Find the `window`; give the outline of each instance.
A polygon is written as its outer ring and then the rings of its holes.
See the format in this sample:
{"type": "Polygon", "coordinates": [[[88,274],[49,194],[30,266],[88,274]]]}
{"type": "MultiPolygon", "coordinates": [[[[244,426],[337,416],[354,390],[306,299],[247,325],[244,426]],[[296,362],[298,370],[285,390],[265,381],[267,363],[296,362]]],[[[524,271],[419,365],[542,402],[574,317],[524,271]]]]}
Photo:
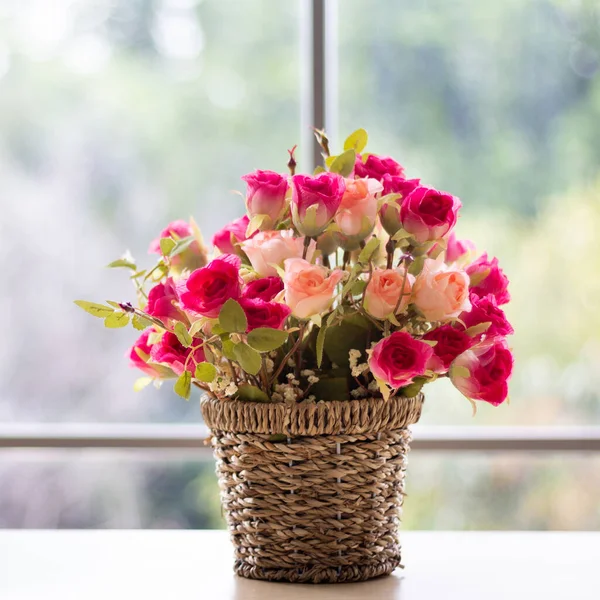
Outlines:
{"type": "Polygon", "coordinates": [[[567,4],[558,0],[517,0],[490,5],[473,0],[419,2],[380,0],[373,10],[358,0],[279,2],[275,0],[59,0],[6,0],[0,9],[0,246],[4,269],[0,300],[4,318],[0,360],[0,527],[212,527],[220,524],[210,453],[199,448],[203,434],[196,402],[184,403],[165,388],[134,394],[134,375],[121,359],[135,333],[106,334],[101,325],[72,307],[73,298],[128,297],[126,276],[97,267],[119,256],[129,242],[136,258],[145,255],[147,243],[169,219],[194,215],[207,237],[241,212],[239,175],[259,166],[283,171],[287,158],[284,150],[300,142],[303,170],[315,160],[309,125],[326,126],[334,143],[360,125],[370,132],[370,150],[403,158],[407,170],[462,197],[464,208],[458,231],[496,254],[512,280],[511,316],[517,360],[510,407],[481,407],[473,420],[470,406],[449,386],[430,392],[410,460],[405,525],[420,528],[599,528],[594,502],[600,436],[598,282],[599,182],[597,178],[600,76],[600,11],[594,3],[567,4]],[[53,505],[36,505],[36,498],[53,496],[53,505]],[[506,452],[481,454],[492,447],[506,452]]]}

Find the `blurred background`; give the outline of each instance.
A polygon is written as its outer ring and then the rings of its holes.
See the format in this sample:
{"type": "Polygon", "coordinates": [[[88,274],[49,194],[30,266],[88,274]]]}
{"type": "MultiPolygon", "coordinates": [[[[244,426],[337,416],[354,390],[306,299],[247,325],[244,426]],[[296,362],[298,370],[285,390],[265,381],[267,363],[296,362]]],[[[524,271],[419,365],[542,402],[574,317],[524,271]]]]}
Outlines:
{"type": "MultiPolygon", "coordinates": [[[[195,217],[207,238],[243,211],[241,175],[256,168],[285,171],[288,147],[307,139],[306,124],[301,121],[306,28],[301,24],[308,0],[1,0],[0,5],[0,232],[2,341],[0,345],[0,425],[36,423],[199,423],[198,398],[186,403],[168,388],[132,391],[137,376],[123,356],[136,335],[132,330],[109,331],[73,305],[73,298],[127,300],[134,296],[125,274],[102,267],[128,249],[143,264],[149,242],[170,219],[195,217]]],[[[464,206],[457,233],[498,257],[511,282],[512,303],[506,309],[517,333],[512,340],[517,360],[509,406],[482,406],[474,419],[469,404],[449,386],[433,385],[422,419],[423,425],[488,426],[600,425],[600,76],[600,4],[595,0],[508,0],[492,3],[475,0],[345,0],[333,5],[334,77],[327,81],[334,150],[352,130],[362,126],[370,132],[369,151],[397,157],[411,176],[461,197],[464,206]]],[[[0,528],[222,527],[213,462],[207,452],[55,450],[0,449],[0,528]]],[[[600,454],[441,452],[411,453],[404,521],[406,529],[600,529],[600,454]]]]}

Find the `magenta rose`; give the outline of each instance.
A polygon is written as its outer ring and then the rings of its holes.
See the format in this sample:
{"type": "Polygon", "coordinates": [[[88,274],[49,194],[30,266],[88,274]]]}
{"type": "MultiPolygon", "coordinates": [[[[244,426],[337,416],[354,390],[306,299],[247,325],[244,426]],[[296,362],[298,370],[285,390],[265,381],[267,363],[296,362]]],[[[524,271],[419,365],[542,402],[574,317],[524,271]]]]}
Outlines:
{"type": "Polygon", "coordinates": [[[489,328],[478,337],[485,334],[486,339],[511,335],[514,331],[504,312],[498,305],[494,296],[491,294],[479,298],[475,293],[470,293],[471,310],[460,315],[460,318],[467,328],[469,328],[484,323],[490,323],[489,328]]]}
{"type": "Polygon", "coordinates": [[[159,283],[152,288],[148,295],[148,301],[146,311],[149,314],[160,319],[172,319],[181,320],[184,316],[175,304],[179,301],[176,291],[175,284],[171,278],[167,278],[164,282],[159,283]]]}
{"type": "Polygon", "coordinates": [[[249,222],[248,215],[244,216],[231,222],[224,227],[213,236],[212,243],[222,254],[237,254],[240,252],[238,244],[246,240],[246,233],[249,222]]]}
{"type": "Polygon", "coordinates": [[[283,281],[278,277],[273,276],[254,280],[246,284],[242,292],[242,298],[259,299],[269,302],[280,292],[284,289],[283,281]]]}
{"type": "Polygon", "coordinates": [[[450,378],[457,389],[468,398],[475,400],[481,400],[496,406],[505,401],[508,395],[508,381],[512,373],[514,359],[505,339],[500,338],[474,347],[461,354],[455,361],[450,369],[450,378]]]}
{"type": "Polygon", "coordinates": [[[290,315],[291,310],[287,305],[276,302],[269,302],[259,298],[241,298],[240,303],[246,315],[248,324],[247,333],[259,327],[264,327],[276,329],[281,329],[286,319],[290,315]]]}
{"type": "Polygon", "coordinates": [[[373,375],[394,389],[406,386],[411,383],[414,378],[425,373],[429,361],[433,353],[432,348],[424,342],[415,339],[408,333],[397,331],[379,341],[370,353],[369,366],[373,375]]]}
{"type": "Polygon", "coordinates": [[[428,368],[438,373],[446,373],[454,360],[474,344],[474,340],[463,331],[455,328],[451,324],[446,324],[427,333],[424,337],[424,339],[437,342],[432,348],[433,354],[428,364],[428,368]]]}
{"type": "Polygon", "coordinates": [[[461,203],[459,199],[449,194],[430,188],[419,186],[403,199],[400,212],[400,220],[404,229],[411,234],[417,242],[421,243],[440,239],[450,232],[456,223],[461,203]]]}
{"type": "Polygon", "coordinates": [[[192,348],[185,348],[179,341],[176,335],[170,332],[165,332],[157,343],[153,345],[150,354],[152,362],[163,364],[171,368],[177,375],[181,375],[185,370],[195,374],[196,365],[205,360],[204,352],[201,347],[195,350],[192,357],[188,360],[188,358],[192,352],[192,348]],[[187,369],[185,369],[187,360],[187,369]]]}
{"type": "MultiPolygon", "coordinates": [[[[194,240],[184,251],[170,259],[171,271],[174,273],[180,274],[184,269],[191,270],[202,267],[206,264],[206,252],[205,248],[201,246],[198,240],[194,240]]],[[[160,240],[164,238],[173,238],[175,241],[195,235],[192,226],[187,222],[183,220],[177,220],[170,223],[166,228],[162,230],[159,236],[152,241],[149,247],[149,253],[162,254],[160,246],[160,240]]]]}
{"type": "Polygon", "coordinates": [[[395,201],[397,207],[391,206],[387,203],[382,204],[379,213],[382,225],[389,235],[394,235],[402,226],[400,219],[400,208],[402,201],[420,185],[420,179],[413,179],[407,180],[400,176],[395,176],[387,174],[382,178],[383,188],[382,196],[393,194],[400,194],[402,197],[395,201]]]}
{"type": "Polygon", "coordinates": [[[364,162],[362,155],[357,155],[354,172],[355,176],[359,178],[369,177],[382,181],[385,175],[404,177],[404,168],[392,158],[379,156],[373,154],[369,154],[364,162]]]}
{"type": "Polygon", "coordinates": [[[343,177],[335,173],[325,172],[316,176],[302,175],[295,175],[292,179],[292,215],[293,223],[301,234],[311,237],[316,237],[322,233],[333,218],[341,203],[345,190],[345,183],[343,177]]]}
{"type": "Polygon", "coordinates": [[[448,263],[455,262],[466,255],[468,255],[475,252],[475,244],[470,240],[458,240],[453,231],[448,238],[447,242],[445,260],[448,263]]]}
{"type": "Polygon", "coordinates": [[[502,305],[508,303],[510,299],[510,295],[508,291],[509,280],[499,267],[497,258],[493,258],[490,262],[486,253],[485,253],[467,267],[466,271],[471,280],[471,285],[470,290],[480,297],[492,294],[495,298],[498,305],[502,305]]]}
{"type": "Polygon", "coordinates": [[[259,215],[263,215],[267,217],[260,227],[261,230],[273,229],[285,212],[286,208],[286,193],[288,189],[288,178],[275,172],[266,170],[258,170],[241,178],[247,183],[246,204],[248,213],[251,217],[259,215]]]}
{"type": "Polygon", "coordinates": [[[152,346],[148,341],[149,335],[156,332],[153,328],[151,328],[144,331],[129,351],[129,357],[131,361],[131,366],[139,369],[151,377],[155,378],[159,377],[159,373],[151,365],[147,364],[151,354],[152,346]]]}
{"type": "Polygon", "coordinates": [[[223,304],[230,298],[239,299],[241,292],[241,280],[239,274],[241,262],[240,258],[231,254],[224,254],[214,259],[206,267],[193,271],[187,279],[178,285],[178,293],[181,304],[184,309],[198,315],[213,318],[217,317],[223,304]]]}

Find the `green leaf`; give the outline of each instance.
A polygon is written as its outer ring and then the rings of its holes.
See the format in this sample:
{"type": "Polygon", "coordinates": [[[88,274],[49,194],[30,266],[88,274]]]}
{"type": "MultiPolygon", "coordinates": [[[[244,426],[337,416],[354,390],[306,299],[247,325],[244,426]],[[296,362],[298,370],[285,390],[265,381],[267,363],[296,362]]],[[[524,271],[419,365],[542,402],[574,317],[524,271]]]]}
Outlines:
{"type": "Polygon", "coordinates": [[[387,401],[389,398],[391,394],[391,390],[390,389],[386,383],[380,379],[376,377],[374,377],[375,380],[378,386],[384,400],[387,401]]]}
{"type": "Polygon", "coordinates": [[[227,359],[232,360],[236,360],[235,349],[236,344],[229,339],[223,339],[222,342],[222,348],[223,354],[227,359]]]}
{"type": "Polygon", "coordinates": [[[269,398],[267,394],[262,390],[255,386],[247,384],[243,384],[238,387],[236,395],[236,400],[259,402],[269,402],[269,398]]]}
{"type": "Polygon", "coordinates": [[[322,363],[324,347],[325,338],[327,327],[327,322],[330,316],[327,316],[323,321],[318,333],[316,341],[316,351],[317,365],[320,369],[322,363]]]}
{"type": "Polygon", "coordinates": [[[189,236],[184,238],[183,238],[176,241],[175,245],[168,256],[172,257],[176,256],[188,249],[191,244],[196,241],[195,236],[189,236]]]}
{"type": "Polygon", "coordinates": [[[464,366],[452,365],[450,369],[450,373],[451,377],[469,378],[471,374],[468,368],[464,366]]]}
{"type": "Polygon", "coordinates": [[[215,324],[217,321],[206,317],[202,317],[192,323],[189,329],[189,334],[193,337],[202,330],[204,326],[212,320],[215,324]]]}
{"type": "Polygon", "coordinates": [[[269,215],[261,214],[253,215],[248,224],[246,232],[246,238],[251,237],[253,233],[260,229],[266,219],[270,219],[269,215]]]}
{"type": "Polygon", "coordinates": [[[344,298],[352,288],[356,282],[356,278],[358,274],[362,272],[362,266],[356,263],[352,268],[352,269],[346,282],[342,290],[341,297],[344,298]]]}
{"type": "Polygon", "coordinates": [[[394,241],[400,241],[400,240],[409,238],[413,235],[403,229],[399,229],[392,237],[393,242],[394,241]]]}
{"type": "Polygon", "coordinates": [[[130,318],[128,314],[123,312],[114,312],[106,317],[104,323],[106,328],[121,328],[127,326],[129,322],[130,318]]]}
{"type": "Polygon", "coordinates": [[[488,330],[492,323],[490,322],[485,322],[478,324],[468,328],[465,331],[466,334],[472,337],[484,333],[488,330]]]}
{"type": "Polygon", "coordinates": [[[132,262],[124,258],[122,258],[111,262],[107,266],[107,268],[128,268],[134,271],[137,269],[137,266],[132,262]]]}
{"type": "Polygon", "coordinates": [[[261,327],[253,330],[248,334],[247,341],[251,347],[260,352],[268,352],[274,350],[284,344],[288,337],[288,332],[270,328],[261,327]]]}
{"type": "Polygon", "coordinates": [[[347,377],[327,377],[325,378],[321,378],[311,389],[309,393],[315,395],[317,400],[344,400],[348,399],[349,394],[347,377]]]}
{"type": "Polygon", "coordinates": [[[99,318],[103,318],[110,315],[115,311],[111,307],[91,302],[81,300],[77,300],[73,302],[88,313],[94,316],[99,318]]]}
{"type": "Polygon", "coordinates": [[[489,268],[486,269],[479,272],[474,272],[470,277],[470,287],[473,287],[478,285],[488,276],[490,272],[489,268]]]}
{"type": "Polygon", "coordinates": [[[225,302],[219,314],[219,323],[225,332],[236,333],[244,333],[247,328],[247,318],[242,308],[238,302],[230,298],[230,299],[225,302]]]}
{"type": "Polygon", "coordinates": [[[191,392],[191,383],[192,377],[189,371],[185,370],[179,377],[175,383],[174,390],[178,395],[187,400],[190,398],[191,392]]]}
{"type": "Polygon", "coordinates": [[[367,144],[368,140],[368,135],[365,129],[360,128],[355,131],[347,137],[344,143],[344,150],[354,149],[357,154],[360,154],[367,144]]]}
{"type": "Polygon", "coordinates": [[[367,319],[361,315],[354,313],[344,318],[340,325],[328,327],[325,335],[324,350],[331,362],[335,363],[341,367],[348,367],[349,361],[349,351],[352,349],[362,349],[367,347],[367,342],[371,325],[367,319]]]}
{"type": "Polygon", "coordinates": [[[161,238],[159,243],[161,252],[163,256],[169,256],[176,245],[176,241],[171,238],[161,238]]]}
{"type": "Polygon", "coordinates": [[[240,365],[244,371],[250,374],[255,375],[259,372],[262,364],[262,361],[260,353],[244,343],[239,343],[234,348],[235,359],[240,365]]]}
{"type": "Polygon", "coordinates": [[[134,383],[134,384],[133,388],[135,392],[139,392],[140,391],[149,385],[153,380],[153,378],[149,377],[139,377],[134,383]]]}
{"type": "Polygon", "coordinates": [[[334,159],[329,168],[331,172],[340,174],[344,177],[348,177],[352,172],[354,168],[356,157],[356,151],[353,149],[348,149],[334,159]]]}
{"type": "Polygon", "coordinates": [[[192,343],[192,338],[188,331],[183,323],[177,322],[174,327],[174,332],[177,338],[182,345],[186,348],[190,347],[192,343]]]}
{"type": "Polygon", "coordinates": [[[429,380],[425,377],[416,377],[412,383],[405,387],[401,389],[399,393],[403,396],[408,398],[412,398],[416,396],[421,390],[424,385],[429,380]]]}
{"type": "Polygon", "coordinates": [[[313,175],[317,175],[326,171],[324,167],[320,165],[319,165],[314,169],[313,174],[313,175]]]}
{"type": "Polygon", "coordinates": [[[361,251],[358,258],[358,262],[363,264],[367,264],[372,258],[379,248],[380,242],[379,238],[375,237],[372,237],[361,251]]]}
{"type": "Polygon", "coordinates": [[[208,362],[202,362],[197,364],[195,372],[195,378],[200,381],[207,383],[211,382],[216,378],[217,372],[215,366],[208,362]]]}
{"type": "Polygon", "coordinates": [[[423,269],[425,263],[426,257],[424,254],[423,256],[419,256],[415,258],[415,259],[408,268],[408,272],[412,275],[416,276],[420,274],[423,269]]]}
{"type": "Polygon", "coordinates": [[[133,327],[137,330],[143,330],[152,325],[152,322],[148,319],[138,314],[134,314],[132,318],[132,323],[133,327]]]}
{"type": "Polygon", "coordinates": [[[350,291],[353,296],[361,295],[364,291],[366,287],[367,283],[365,280],[361,280],[359,279],[354,282],[351,287],[350,291]]]}

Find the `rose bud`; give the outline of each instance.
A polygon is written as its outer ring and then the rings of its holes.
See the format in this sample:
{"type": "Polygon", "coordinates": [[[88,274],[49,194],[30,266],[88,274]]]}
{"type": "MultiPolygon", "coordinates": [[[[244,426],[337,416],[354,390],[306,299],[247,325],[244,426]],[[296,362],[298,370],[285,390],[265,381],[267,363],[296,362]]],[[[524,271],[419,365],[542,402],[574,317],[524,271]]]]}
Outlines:
{"type": "Polygon", "coordinates": [[[212,243],[222,254],[240,254],[240,244],[247,239],[246,234],[249,222],[249,216],[245,215],[229,223],[225,226],[213,236],[212,243]]]}
{"type": "Polygon", "coordinates": [[[476,252],[475,244],[469,240],[457,240],[453,231],[448,238],[447,242],[445,259],[447,263],[452,263],[461,259],[463,261],[476,252]]]}
{"type": "Polygon", "coordinates": [[[279,277],[271,276],[250,281],[246,284],[242,292],[242,298],[254,299],[258,298],[267,302],[271,301],[278,294],[284,289],[283,282],[279,277]]]}
{"type": "Polygon", "coordinates": [[[403,199],[406,197],[420,185],[420,179],[404,179],[403,177],[386,174],[382,178],[383,188],[383,197],[392,194],[399,194],[400,198],[396,199],[393,206],[386,202],[382,204],[379,214],[381,222],[386,232],[392,237],[402,226],[400,219],[400,209],[403,199]]]}
{"type": "Polygon", "coordinates": [[[300,258],[290,258],[285,261],[285,271],[284,282],[286,303],[291,309],[294,316],[301,319],[305,319],[323,312],[330,307],[336,294],[336,286],[344,278],[345,274],[342,270],[338,269],[330,271],[321,265],[313,265],[307,261],[300,258]]]}
{"type": "Polygon", "coordinates": [[[293,223],[301,234],[310,237],[317,237],[324,231],[333,218],[339,207],[345,190],[344,180],[339,174],[325,172],[316,176],[296,175],[292,177],[292,199],[291,206],[293,223]]]}
{"type": "MultiPolygon", "coordinates": [[[[182,252],[170,258],[170,270],[172,274],[180,275],[183,270],[193,270],[204,266],[207,262],[207,252],[200,240],[196,239],[182,252]]],[[[190,224],[182,220],[177,220],[172,222],[160,233],[159,237],[154,239],[149,246],[149,253],[162,254],[160,246],[160,240],[164,238],[171,238],[177,241],[191,236],[195,236],[195,232],[190,224]]]]}
{"type": "Polygon", "coordinates": [[[461,203],[459,199],[449,194],[430,188],[419,186],[402,201],[400,212],[400,220],[404,229],[419,243],[430,241],[439,240],[449,233],[456,223],[461,203]]]}
{"type": "Polygon", "coordinates": [[[373,231],[377,214],[377,207],[378,201],[375,195],[383,190],[383,186],[378,180],[368,179],[347,179],[345,185],[345,191],[340,205],[335,215],[334,220],[338,227],[336,234],[340,246],[345,250],[352,250],[358,248],[360,243],[373,231]]]}
{"type": "Polygon", "coordinates": [[[363,156],[357,155],[355,164],[354,173],[357,178],[363,178],[368,177],[382,181],[384,176],[387,175],[402,177],[404,176],[404,168],[392,158],[379,156],[373,154],[369,154],[364,161],[363,156]]]}
{"type": "Polygon", "coordinates": [[[503,337],[514,333],[512,326],[508,321],[504,312],[497,304],[495,297],[491,294],[479,298],[475,293],[471,293],[470,300],[472,307],[470,311],[462,313],[459,318],[465,325],[467,329],[485,323],[490,323],[489,327],[478,335],[479,339],[484,334],[486,339],[498,337],[503,337]]]}
{"type": "Polygon", "coordinates": [[[192,357],[188,360],[193,348],[185,348],[179,341],[176,335],[170,332],[165,332],[157,343],[152,346],[150,355],[152,361],[169,367],[179,376],[186,370],[194,374],[197,364],[204,361],[205,357],[202,348],[197,348],[194,352],[192,357]],[[187,359],[187,369],[184,367],[187,359]]]}
{"type": "MultiPolygon", "coordinates": [[[[304,237],[294,237],[293,229],[284,231],[273,231],[259,232],[251,239],[244,242],[241,246],[255,271],[262,277],[277,276],[276,266],[283,267],[284,261],[289,258],[302,257],[304,249],[304,237]]],[[[310,242],[306,257],[310,262],[313,256],[316,245],[315,241],[310,242]]]]}
{"type": "Polygon", "coordinates": [[[496,406],[505,401],[508,395],[508,381],[512,373],[514,359],[505,339],[500,338],[478,345],[458,356],[452,365],[449,372],[452,383],[463,395],[473,400],[481,400],[496,406]]]}
{"type": "Polygon", "coordinates": [[[266,301],[260,298],[241,298],[240,303],[246,315],[248,325],[247,332],[259,327],[265,327],[275,329],[281,329],[287,317],[291,314],[291,310],[287,305],[277,302],[272,302],[266,301]]]}
{"type": "Polygon", "coordinates": [[[129,351],[129,357],[131,361],[131,366],[141,370],[152,378],[156,378],[160,377],[160,372],[151,365],[147,364],[150,358],[152,346],[148,341],[149,335],[157,332],[152,328],[151,328],[144,331],[129,351]]]}
{"type": "Polygon", "coordinates": [[[428,344],[413,338],[409,333],[397,331],[379,341],[371,351],[368,362],[371,371],[375,377],[388,385],[393,389],[401,388],[411,383],[415,377],[423,375],[427,369],[427,365],[433,353],[432,349],[428,344]]]}
{"type": "Polygon", "coordinates": [[[213,318],[217,317],[223,304],[230,298],[237,300],[241,293],[241,280],[239,274],[241,262],[240,258],[231,254],[224,254],[214,259],[205,267],[192,272],[187,279],[179,283],[177,289],[180,301],[183,308],[193,314],[213,318]]]}
{"type": "Polygon", "coordinates": [[[471,291],[480,297],[490,294],[494,296],[498,305],[502,305],[508,303],[510,299],[510,295],[508,291],[508,279],[498,265],[498,258],[493,258],[490,262],[486,252],[465,269],[471,280],[471,291]]]}
{"type": "Polygon", "coordinates": [[[475,342],[472,338],[463,331],[456,328],[449,324],[446,324],[430,331],[422,339],[437,342],[433,347],[433,354],[428,364],[428,369],[436,372],[442,374],[447,372],[452,362],[461,354],[471,347],[475,342]]]}
{"type": "Polygon", "coordinates": [[[365,310],[374,317],[378,319],[385,319],[394,314],[398,314],[406,310],[410,300],[412,285],[415,280],[414,276],[405,273],[404,269],[400,268],[392,269],[377,269],[373,270],[371,278],[365,290],[364,303],[365,310]],[[402,299],[399,303],[399,301],[402,294],[402,299]]]}
{"type": "Polygon", "coordinates": [[[465,271],[456,267],[450,267],[438,260],[426,259],[423,270],[417,278],[413,288],[412,302],[428,321],[445,321],[459,316],[462,312],[470,310],[471,306],[469,300],[469,278],[465,271]]]}
{"type": "Polygon", "coordinates": [[[150,315],[162,319],[186,320],[185,314],[176,306],[179,300],[176,291],[176,287],[171,277],[164,280],[166,281],[157,284],[149,291],[146,312],[150,315]]]}
{"type": "Polygon", "coordinates": [[[247,183],[246,204],[248,214],[252,217],[263,215],[265,218],[258,229],[265,230],[274,229],[277,223],[285,213],[287,207],[286,194],[288,187],[288,181],[286,177],[272,171],[258,170],[241,178],[247,183]]]}

